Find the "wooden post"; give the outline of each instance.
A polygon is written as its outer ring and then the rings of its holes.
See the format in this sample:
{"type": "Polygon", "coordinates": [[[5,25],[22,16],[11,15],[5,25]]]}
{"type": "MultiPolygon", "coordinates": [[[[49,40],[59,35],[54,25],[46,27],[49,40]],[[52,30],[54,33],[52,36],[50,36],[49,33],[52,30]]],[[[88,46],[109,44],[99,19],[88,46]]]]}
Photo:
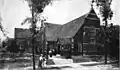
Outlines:
{"type": "Polygon", "coordinates": [[[33,62],[33,70],[35,70],[35,54],[34,56],[35,52],[35,48],[34,43],[34,38],[33,36],[32,43],[32,50],[33,62]]]}
{"type": "MultiPolygon", "coordinates": [[[[44,23],[44,29],[43,35],[44,37],[43,46],[44,50],[43,50],[46,57],[48,60],[48,53],[47,48],[48,50],[46,43],[47,42],[46,39],[46,27],[44,23]]],[[[45,22],[41,22],[43,23],[45,22]]]]}
{"type": "Polygon", "coordinates": [[[32,5],[32,34],[33,32],[32,39],[32,51],[33,63],[33,70],[35,70],[35,49],[34,42],[35,40],[34,39],[35,29],[33,25],[35,25],[34,19],[34,15],[33,4],[32,5]]]}
{"type": "Polygon", "coordinates": [[[84,52],[83,53],[83,48],[84,44],[83,46],[84,40],[83,36],[84,38],[84,29],[83,27],[82,36],[82,57],[84,52]]]}
{"type": "Polygon", "coordinates": [[[106,40],[106,30],[107,24],[107,20],[105,20],[105,30],[104,28],[105,34],[105,44],[104,42],[105,46],[104,44],[105,52],[105,64],[107,64],[107,45],[108,47],[106,40]]]}

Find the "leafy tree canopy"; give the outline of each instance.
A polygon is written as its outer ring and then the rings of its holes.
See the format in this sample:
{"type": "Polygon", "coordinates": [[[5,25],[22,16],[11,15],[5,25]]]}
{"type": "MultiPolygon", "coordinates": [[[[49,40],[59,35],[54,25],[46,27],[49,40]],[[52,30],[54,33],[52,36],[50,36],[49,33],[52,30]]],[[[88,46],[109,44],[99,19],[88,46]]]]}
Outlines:
{"type": "Polygon", "coordinates": [[[46,6],[50,4],[53,4],[51,3],[55,0],[23,0],[28,2],[28,5],[32,13],[32,17],[28,17],[21,23],[22,25],[26,23],[31,23],[31,27],[34,31],[36,29],[36,25],[37,21],[41,21],[42,24],[42,21],[45,21],[45,18],[40,18],[42,17],[41,14],[46,6]],[[33,19],[33,17],[34,17],[34,18],[33,19]],[[34,23],[33,24],[33,22],[34,22],[34,23]]]}
{"type": "Polygon", "coordinates": [[[108,18],[110,21],[113,15],[113,13],[110,6],[111,6],[112,0],[92,0],[92,4],[95,3],[97,4],[95,5],[99,8],[99,12],[102,17],[103,17],[103,21],[107,20],[108,18]]]}
{"type": "Polygon", "coordinates": [[[24,0],[27,1],[30,8],[32,11],[32,7],[34,11],[36,13],[42,13],[44,8],[48,5],[49,5],[50,3],[51,5],[53,0],[24,0]]]}

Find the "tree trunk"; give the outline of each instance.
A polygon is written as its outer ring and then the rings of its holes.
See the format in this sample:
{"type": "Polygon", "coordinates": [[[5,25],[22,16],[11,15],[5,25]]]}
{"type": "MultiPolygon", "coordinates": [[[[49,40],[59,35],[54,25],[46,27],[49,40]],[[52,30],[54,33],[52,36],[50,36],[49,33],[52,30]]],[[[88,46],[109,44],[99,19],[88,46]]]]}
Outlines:
{"type": "Polygon", "coordinates": [[[105,31],[104,29],[105,35],[105,40],[103,41],[105,41],[104,45],[105,51],[105,64],[107,64],[107,49],[108,43],[106,41],[106,30],[107,24],[107,20],[105,20],[105,31]]]}

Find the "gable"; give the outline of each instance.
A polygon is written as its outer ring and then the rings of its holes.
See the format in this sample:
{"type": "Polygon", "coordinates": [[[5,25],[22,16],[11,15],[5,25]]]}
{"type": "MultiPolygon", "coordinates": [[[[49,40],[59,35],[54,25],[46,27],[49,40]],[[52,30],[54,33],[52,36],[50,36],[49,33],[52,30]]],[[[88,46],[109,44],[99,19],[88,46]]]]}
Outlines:
{"type": "Polygon", "coordinates": [[[84,21],[85,26],[91,26],[99,28],[100,26],[100,20],[95,12],[93,8],[91,8],[90,12],[88,14],[85,19],[85,23],[84,21]]]}
{"type": "Polygon", "coordinates": [[[93,8],[91,8],[91,9],[86,17],[87,19],[94,20],[98,20],[99,22],[99,19],[93,8]]]}
{"type": "Polygon", "coordinates": [[[95,12],[93,8],[91,8],[90,12],[84,15],[69,22],[63,25],[62,26],[59,30],[58,37],[63,38],[70,38],[75,36],[76,34],[80,29],[83,25],[84,24],[86,26],[91,26],[100,27],[100,21],[95,12]]]}

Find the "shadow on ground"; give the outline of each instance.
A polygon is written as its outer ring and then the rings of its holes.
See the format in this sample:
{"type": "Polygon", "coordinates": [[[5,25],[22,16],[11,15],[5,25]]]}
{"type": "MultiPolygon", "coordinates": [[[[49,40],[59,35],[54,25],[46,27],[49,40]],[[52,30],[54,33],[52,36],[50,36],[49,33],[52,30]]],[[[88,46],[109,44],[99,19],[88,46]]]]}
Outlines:
{"type": "Polygon", "coordinates": [[[119,62],[117,61],[113,62],[111,62],[106,64],[104,63],[100,63],[88,64],[81,64],[79,65],[86,66],[92,66],[101,65],[105,64],[106,65],[112,65],[114,67],[119,67],[119,62]]]}
{"type": "Polygon", "coordinates": [[[73,68],[70,66],[63,66],[61,67],[51,67],[41,68],[36,69],[38,70],[60,70],[64,68],[73,68]]]}

